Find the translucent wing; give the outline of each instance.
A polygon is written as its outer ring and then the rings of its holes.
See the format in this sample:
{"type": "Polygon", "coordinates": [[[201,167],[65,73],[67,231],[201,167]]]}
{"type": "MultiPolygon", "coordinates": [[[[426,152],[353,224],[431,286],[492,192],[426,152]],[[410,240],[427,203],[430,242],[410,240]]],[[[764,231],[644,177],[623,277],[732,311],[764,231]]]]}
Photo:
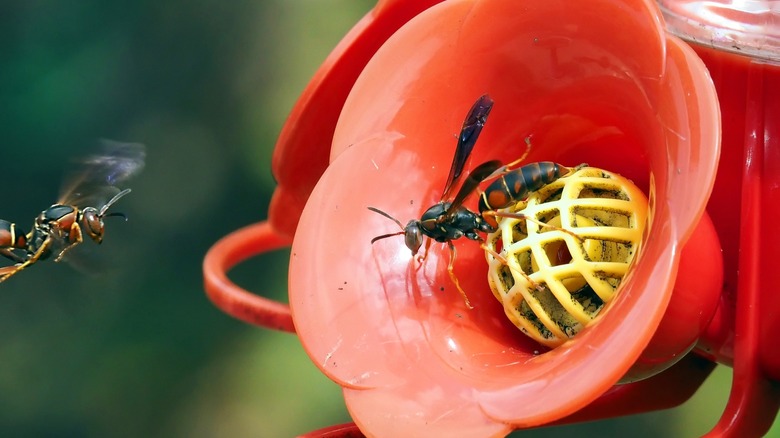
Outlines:
{"type": "Polygon", "coordinates": [[[82,206],[100,206],[113,196],[120,192],[120,187],[124,182],[138,173],[143,169],[145,161],[145,148],[142,144],[116,142],[103,139],[101,151],[97,154],[88,156],[74,163],[73,169],[66,178],[57,203],[60,204],[82,206]]]}
{"type": "Polygon", "coordinates": [[[448,197],[451,191],[462,174],[463,169],[470,155],[491,110],[493,105],[493,100],[486,94],[478,99],[471,108],[464,121],[460,134],[458,138],[458,142],[446,184],[443,191],[441,199],[444,200],[448,197]]]}
{"type": "MultiPolygon", "coordinates": [[[[86,242],[70,249],[63,256],[60,262],[66,264],[82,274],[95,275],[100,275],[108,273],[117,267],[116,258],[116,254],[110,253],[107,256],[104,252],[106,248],[101,248],[88,242],[86,242]]],[[[59,247],[57,251],[53,252],[55,258],[63,248],[59,247]]]]}

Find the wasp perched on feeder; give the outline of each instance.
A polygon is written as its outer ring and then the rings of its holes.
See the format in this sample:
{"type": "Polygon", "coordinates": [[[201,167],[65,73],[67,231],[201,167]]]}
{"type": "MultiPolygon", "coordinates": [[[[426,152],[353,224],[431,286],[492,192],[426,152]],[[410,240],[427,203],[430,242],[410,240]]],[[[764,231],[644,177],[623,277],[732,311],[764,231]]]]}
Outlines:
{"type": "Polygon", "coordinates": [[[139,172],[143,168],[145,155],[144,147],[140,144],[118,143],[105,141],[103,154],[90,156],[80,162],[79,168],[67,179],[57,202],[40,213],[34,222],[32,230],[28,233],[23,233],[15,224],[0,219],[0,255],[14,262],[14,265],[0,268],[0,283],[38,261],[47,259],[55,254],[55,262],[61,261],[67,252],[82,242],[85,234],[96,243],[101,244],[105,231],[104,218],[115,216],[127,219],[123,213],[114,212],[108,213],[108,209],[121,198],[131,192],[129,188],[120,190],[117,186],[139,172]]]}
{"type": "MultiPolygon", "coordinates": [[[[531,191],[536,190],[556,177],[560,177],[572,170],[552,162],[554,171],[550,172],[548,163],[534,163],[515,170],[509,169],[524,160],[530,149],[530,142],[523,156],[507,165],[502,165],[499,160],[488,161],[474,168],[468,175],[452,200],[446,200],[462,176],[465,165],[493,106],[493,100],[487,95],[483,95],[474,104],[467,115],[462,127],[449,173],[440,201],[426,210],[419,220],[411,219],[405,227],[397,219],[374,207],[367,208],[392,220],[402,229],[398,232],[380,235],[371,240],[372,244],[380,239],[400,235],[405,236],[405,245],[415,254],[419,251],[424,235],[440,243],[447,243],[450,253],[448,272],[451,279],[463,297],[468,307],[472,307],[453,270],[456,253],[455,247],[452,241],[463,237],[480,242],[481,247],[499,259],[503,258],[487,246],[478,232],[490,233],[495,231],[495,226],[486,220],[485,215],[496,216],[494,205],[502,195],[507,198],[500,202],[508,205],[518,202],[531,191]],[[496,176],[501,177],[490,185],[479,206],[485,205],[487,209],[474,213],[462,205],[467,197],[474,192],[483,181],[496,176]]],[[[430,243],[429,239],[426,244],[426,255],[430,243]]],[[[518,213],[509,213],[516,217],[518,213]]]]}

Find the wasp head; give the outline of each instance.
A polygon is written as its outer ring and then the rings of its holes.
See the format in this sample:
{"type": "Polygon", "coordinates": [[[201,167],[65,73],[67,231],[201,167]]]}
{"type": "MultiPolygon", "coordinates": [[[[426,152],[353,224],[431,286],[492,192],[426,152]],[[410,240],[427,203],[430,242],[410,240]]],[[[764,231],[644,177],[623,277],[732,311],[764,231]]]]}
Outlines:
{"type": "Polygon", "coordinates": [[[405,244],[412,252],[413,255],[417,254],[418,251],[422,244],[422,240],[423,234],[421,230],[422,225],[421,221],[415,220],[410,220],[404,229],[403,234],[404,234],[405,244]]]}
{"type": "Polygon", "coordinates": [[[422,245],[423,234],[421,221],[417,220],[410,220],[405,227],[397,219],[378,209],[373,207],[368,207],[368,209],[385,217],[395,222],[400,227],[401,231],[394,233],[385,234],[375,237],[371,241],[372,244],[378,240],[393,236],[402,235],[404,236],[405,244],[412,252],[414,256],[422,245]]]}
{"type": "Polygon", "coordinates": [[[116,212],[107,214],[107,210],[119,199],[130,192],[130,189],[125,189],[116,195],[99,210],[94,207],[87,207],[82,210],[82,217],[81,222],[82,230],[94,241],[99,244],[102,242],[105,228],[103,220],[106,217],[116,216],[128,219],[123,213],[116,212]]]}

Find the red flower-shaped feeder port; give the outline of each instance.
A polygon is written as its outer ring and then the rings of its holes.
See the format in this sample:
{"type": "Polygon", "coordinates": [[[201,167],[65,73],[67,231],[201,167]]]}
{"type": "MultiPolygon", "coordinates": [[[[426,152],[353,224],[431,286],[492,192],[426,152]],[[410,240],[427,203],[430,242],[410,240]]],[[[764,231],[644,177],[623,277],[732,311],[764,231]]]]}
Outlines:
{"type": "MultiPolygon", "coordinates": [[[[588,8],[575,8],[567,1],[451,0],[429,8],[404,25],[371,57],[344,102],[330,149],[330,164],[318,161],[308,170],[309,150],[297,148],[307,136],[296,137],[297,115],[338,113],[342,102],[313,98],[295,110],[283,133],[294,143],[283,143],[274,166],[303,172],[299,181],[320,178],[309,197],[306,183],[280,182],[271,222],[244,230],[215,246],[205,260],[207,290],[214,301],[230,313],[256,323],[291,330],[285,309],[271,309],[266,301],[232,288],[223,271],[245,256],[282,245],[287,239],[273,236],[274,227],[288,233],[299,201],[308,196],[294,239],[290,268],[290,301],[295,328],[314,364],[343,387],[348,409],[363,432],[373,436],[501,435],[515,428],[604,417],[675,405],[687,399],[711,370],[712,364],[687,354],[711,319],[718,301],[722,275],[718,239],[704,210],[714,181],[719,153],[719,113],[713,86],[701,62],[687,46],[665,32],[653,2],[604,0],[588,2],[588,8]],[[650,197],[650,218],[642,248],[615,299],[598,318],[571,341],[549,350],[523,336],[506,318],[487,285],[485,255],[473,241],[458,241],[455,271],[475,308],[469,311],[448,275],[449,254],[446,245],[434,244],[423,261],[413,258],[401,237],[369,243],[374,236],[398,230],[392,222],[365,209],[373,205],[403,220],[414,219],[440,198],[464,115],[476,98],[488,92],[496,103],[472,155],[474,164],[493,159],[511,162],[525,151],[525,138],[533,145],[527,161],[555,161],[569,166],[584,162],[629,177],[650,197]]],[[[409,10],[406,2],[386,1],[341,45],[341,56],[387,11],[409,10]]],[[[321,88],[332,71],[326,68],[317,77],[321,88]]],[[[316,85],[305,97],[320,95],[316,85]]]]}

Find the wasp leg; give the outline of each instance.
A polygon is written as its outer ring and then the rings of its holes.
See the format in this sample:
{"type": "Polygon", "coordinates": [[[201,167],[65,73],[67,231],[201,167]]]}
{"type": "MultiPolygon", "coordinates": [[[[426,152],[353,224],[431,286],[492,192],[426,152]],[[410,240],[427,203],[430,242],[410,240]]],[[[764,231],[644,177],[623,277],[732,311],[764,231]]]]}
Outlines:
{"type": "Polygon", "coordinates": [[[584,242],[585,239],[580,236],[572,231],[559,227],[547,224],[527,215],[520,213],[503,212],[495,211],[487,211],[482,214],[484,215],[498,217],[521,219],[535,223],[542,228],[549,228],[555,230],[561,231],[568,234],[572,236],[581,242],[584,242]]]}
{"type": "Polygon", "coordinates": [[[0,273],[0,284],[25,267],[23,263],[18,265],[3,267],[0,273]]]}
{"type": "Polygon", "coordinates": [[[63,248],[54,260],[56,262],[60,262],[63,258],[66,252],[79,244],[83,242],[82,232],[80,227],[75,221],[71,227],[69,235],[71,240],[74,240],[71,243],[63,248]]]}
{"type": "Polygon", "coordinates": [[[480,246],[483,250],[491,255],[498,260],[505,266],[506,266],[513,272],[519,274],[527,280],[530,284],[534,288],[541,292],[544,291],[544,287],[539,284],[532,279],[529,275],[522,271],[514,269],[510,264],[509,266],[508,260],[494,250],[488,247],[483,241],[480,246]]]}
{"type": "Polygon", "coordinates": [[[447,241],[448,246],[450,250],[450,260],[448,266],[448,272],[452,282],[454,283],[459,292],[462,296],[465,302],[466,306],[470,309],[474,308],[470,302],[465,292],[460,285],[458,280],[454,272],[454,264],[456,257],[456,249],[452,241],[447,241]]]}
{"type": "Polygon", "coordinates": [[[13,266],[8,266],[0,268],[0,276],[7,275],[5,274],[11,273],[16,270],[17,270],[17,266],[15,265],[13,266]]]}
{"type": "Polygon", "coordinates": [[[428,238],[427,240],[426,238],[424,253],[422,256],[417,255],[417,261],[421,263],[425,260],[427,259],[428,255],[429,249],[432,243],[432,239],[428,238]]]}
{"type": "Polygon", "coordinates": [[[9,259],[16,263],[22,263],[27,260],[26,259],[26,258],[20,256],[13,252],[11,249],[7,248],[4,248],[0,249],[0,255],[9,259]]]}
{"type": "Polygon", "coordinates": [[[22,263],[11,268],[15,268],[8,273],[0,276],[0,283],[5,281],[12,276],[16,274],[30,265],[34,264],[48,249],[52,243],[52,239],[48,237],[34,254],[22,263]]]}
{"type": "Polygon", "coordinates": [[[526,137],[525,141],[526,145],[526,150],[521,156],[521,157],[507,164],[500,167],[493,172],[487,179],[491,179],[503,174],[507,173],[526,159],[529,154],[531,150],[531,146],[530,137],[526,137]]]}

